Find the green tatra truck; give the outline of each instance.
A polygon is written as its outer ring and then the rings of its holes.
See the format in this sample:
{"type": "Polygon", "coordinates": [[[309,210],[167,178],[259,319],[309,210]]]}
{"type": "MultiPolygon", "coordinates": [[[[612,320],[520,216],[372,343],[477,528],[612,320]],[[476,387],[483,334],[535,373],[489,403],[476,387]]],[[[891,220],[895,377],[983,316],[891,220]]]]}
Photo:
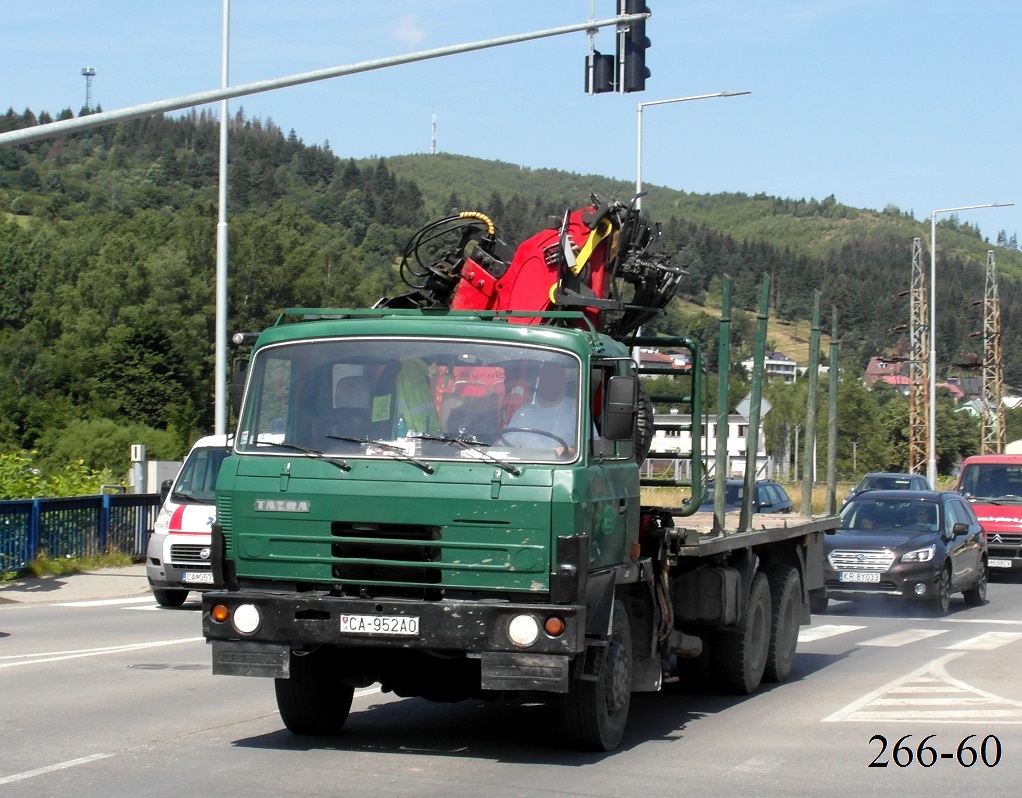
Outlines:
{"type": "MultiPolygon", "coordinates": [[[[641,386],[631,351],[637,326],[660,306],[616,287],[631,269],[633,283],[653,279],[636,266],[649,241],[636,245],[636,211],[615,205],[601,218],[600,202],[552,227],[541,262],[518,270],[517,288],[549,299],[520,309],[495,306],[494,297],[506,296],[521,248],[509,264],[485,216],[455,226],[483,224],[482,235],[462,235],[456,252],[420,271],[412,292],[369,309],[288,310],[253,345],[231,453],[220,470],[212,550],[215,589],[203,594],[203,633],[212,646],[213,674],[273,677],[282,722],[296,734],[335,734],[345,724],[356,688],[378,683],[384,691],[442,701],[546,693],[560,701],[570,739],[584,747],[608,751],[621,741],[633,692],[659,691],[666,682],[701,674],[729,692],[752,693],[763,680],[784,681],[792,665],[799,625],[809,622],[809,593],[822,587],[822,534],[838,524],[832,517],[749,515],[737,527],[722,513],[697,513],[702,487],[698,349],[690,344],[693,424],[687,503],[670,508],[642,504],[640,470],[652,432],[651,398],[641,386]],[[457,293],[496,274],[487,308],[478,296],[457,293]],[[544,291],[526,288],[526,271],[544,291]]],[[[674,274],[662,259],[652,258],[653,277],[674,274]]]]}

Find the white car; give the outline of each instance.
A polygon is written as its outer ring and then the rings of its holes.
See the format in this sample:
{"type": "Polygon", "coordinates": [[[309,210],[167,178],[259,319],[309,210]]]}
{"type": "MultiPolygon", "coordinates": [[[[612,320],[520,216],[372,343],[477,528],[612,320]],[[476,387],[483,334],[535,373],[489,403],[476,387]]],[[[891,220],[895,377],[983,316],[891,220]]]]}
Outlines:
{"type": "Polygon", "coordinates": [[[215,520],[215,484],[221,464],[230,451],[231,439],[224,434],[202,437],[193,446],[166,496],[148,543],[146,563],[147,578],[157,603],[165,607],[180,607],[191,590],[209,590],[213,585],[211,565],[211,526],[215,520]]]}

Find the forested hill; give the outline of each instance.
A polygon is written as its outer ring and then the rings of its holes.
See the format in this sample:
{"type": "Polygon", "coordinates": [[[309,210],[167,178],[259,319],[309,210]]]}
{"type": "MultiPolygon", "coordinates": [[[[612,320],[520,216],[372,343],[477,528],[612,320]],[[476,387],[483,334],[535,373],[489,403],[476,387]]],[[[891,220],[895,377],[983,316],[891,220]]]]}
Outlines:
{"type": "MultiPolygon", "coordinates": [[[[56,139],[0,149],[0,385],[0,451],[31,447],[57,462],[88,448],[101,466],[121,460],[129,442],[146,441],[152,457],[176,457],[196,434],[212,427],[212,395],[218,122],[203,112],[122,123],[56,139]],[[111,454],[97,453],[97,440],[105,441],[111,454]]],[[[370,161],[353,161],[323,145],[309,145],[271,123],[245,119],[240,111],[232,121],[230,160],[230,330],[259,330],[286,306],[364,305],[398,289],[395,262],[415,229],[454,210],[481,210],[493,218],[505,242],[515,243],[588,200],[591,192],[628,200],[633,186],[621,181],[449,155],[410,155],[370,161]]],[[[881,213],[842,206],[832,198],[795,200],[756,195],[696,195],[649,186],[643,209],[663,225],[663,244],[688,271],[683,297],[702,304],[715,294],[715,277],[731,274],[736,305],[756,308],[763,274],[771,275],[773,317],[791,320],[810,316],[814,290],[820,289],[828,331],[831,305],[837,308],[845,367],[859,370],[870,356],[905,343],[890,328],[908,322],[907,298],[913,236],[928,239],[929,227],[892,208],[881,213]]],[[[982,308],[987,240],[953,218],[941,221],[938,350],[941,372],[979,344],[969,335],[982,328],[982,308]]],[[[1002,320],[1015,319],[1022,310],[1022,257],[1012,239],[996,249],[1002,320]]],[[[708,315],[684,313],[675,308],[658,323],[658,329],[713,343],[708,315]]],[[[1022,339],[1006,328],[1002,343],[1008,384],[1022,385],[1022,339]]],[[[48,114],[10,111],[0,117],[0,132],[52,120],[48,114]]]]}

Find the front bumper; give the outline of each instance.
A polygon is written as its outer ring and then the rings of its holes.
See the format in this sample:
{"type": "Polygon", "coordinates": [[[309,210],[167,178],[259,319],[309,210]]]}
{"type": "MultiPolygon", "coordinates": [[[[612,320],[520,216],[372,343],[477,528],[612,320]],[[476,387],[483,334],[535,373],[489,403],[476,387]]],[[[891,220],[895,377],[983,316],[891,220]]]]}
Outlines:
{"type": "Polygon", "coordinates": [[[825,576],[827,592],[829,596],[850,595],[884,595],[916,600],[930,600],[937,596],[940,577],[940,569],[937,563],[913,564],[904,564],[896,563],[887,570],[880,573],[880,581],[872,583],[841,581],[841,573],[863,574],[871,572],[866,570],[844,569],[839,572],[827,566],[825,570],[825,576]],[[916,592],[916,585],[923,585],[923,592],[916,592]]]}
{"type": "Polygon", "coordinates": [[[151,588],[205,591],[213,588],[209,536],[171,534],[164,532],[153,532],[147,545],[146,574],[151,588]]]}
{"type": "MultiPolygon", "coordinates": [[[[567,692],[571,660],[586,649],[586,617],[585,606],[449,600],[421,601],[338,598],[325,594],[299,594],[246,590],[206,592],[203,596],[203,634],[212,645],[213,674],[288,678],[292,650],[309,650],[322,645],[348,650],[361,662],[382,663],[368,668],[374,680],[380,679],[376,669],[384,669],[407,654],[478,659],[482,690],[531,690],[567,692]],[[375,616],[403,620],[417,619],[415,635],[350,633],[341,631],[341,616],[375,616]],[[515,645],[508,634],[511,620],[524,614],[535,618],[541,631],[532,646],[515,645]],[[251,634],[240,634],[233,625],[232,618],[242,604],[257,608],[260,622],[251,634]],[[565,622],[562,634],[551,635],[544,631],[544,621],[553,615],[565,622]],[[230,611],[227,621],[214,621],[211,611],[220,604],[230,611]]],[[[407,628],[409,623],[398,623],[398,627],[407,628]]]]}
{"type": "Polygon", "coordinates": [[[585,606],[451,600],[431,601],[341,598],[319,593],[279,593],[267,591],[210,591],[203,595],[203,633],[208,641],[252,641],[281,644],[298,649],[324,645],[348,647],[396,648],[477,653],[492,652],[575,655],[585,649],[585,606]],[[415,636],[341,632],[341,615],[383,616],[418,619],[418,632],[415,636]],[[210,611],[217,605],[224,605],[232,617],[242,604],[253,605],[259,612],[259,626],[250,634],[240,634],[229,619],[223,622],[214,621],[210,611]],[[520,615],[531,615],[537,619],[540,629],[537,641],[528,647],[517,646],[508,636],[511,620],[520,615]],[[564,631],[555,637],[543,631],[544,620],[554,615],[564,622],[564,631]]]}
{"type": "Polygon", "coordinates": [[[993,574],[1002,573],[1015,573],[1022,572],[1022,546],[1002,546],[988,543],[988,555],[989,573],[993,574]]]}

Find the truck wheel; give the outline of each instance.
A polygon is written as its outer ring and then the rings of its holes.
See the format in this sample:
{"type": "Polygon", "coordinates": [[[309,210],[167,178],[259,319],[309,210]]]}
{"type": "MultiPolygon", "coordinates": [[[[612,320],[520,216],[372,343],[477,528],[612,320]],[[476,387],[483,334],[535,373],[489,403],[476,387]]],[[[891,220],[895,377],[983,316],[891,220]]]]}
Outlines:
{"type": "Polygon", "coordinates": [[[579,746],[589,750],[607,751],[616,747],[622,738],[630,706],[632,674],[632,659],[629,621],[623,603],[615,600],[610,637],[605,658],[598,680],[592,681],[573,678],[563,702],[563,711],[570,734],[579,746]]]}
{"type": "Polygon", "coordinates": [[[158,605],[162,607],[179,607],[183,605],[187,597],[189,591],[159,588],[152,588],[153,595],[158,605]]]}
{"type": "Polygon", "coordinates": [[[354,687],[336,683],[337,675],[329,666],[331,658],[323,651],[299,655],[292,651],[290,658],[290,679],[275,679],[275,692],[279,713],[285,725],[293,734],[317,736],[335,734],[341,731],[348,716],[353,698],[354,687]]]}
{"type": "Polygon", "coordinates": [[[737,632],[721,632],[716,637],[713,648],[718,676],[721,684],[726,690],[740,694],[751,694],[759,687],[766,667],[770,641],[771,617],[770,591],[767,579],[760,571],[754,576],[743,618],[737,632]]]}
{"type": "Polygon", "coordinates": [[[812,614],[824,614],[827,610],[829,602],[829,597],[825,588],[810,591],[810,609],[812,614]]]}
{"type": "Polygon", "coordinates": [[[986,561],[981,559],[980,564],[980,573],[977,581],[973,587],[963,591],[963,595],[965,602],[968,606],[980,606],[984,604],[986,600],[988,577],[987,565],[986,561]]]}
{"type": "Polygon", "coordinates": [[[772,606],[772,614],[769,647],[763,680],[770,682],[783,682],[788,678],[796,652],[800,622],[801,582],[797,569],[791,566],[780,566],[766,570],[770,587],[772,606]]]}

